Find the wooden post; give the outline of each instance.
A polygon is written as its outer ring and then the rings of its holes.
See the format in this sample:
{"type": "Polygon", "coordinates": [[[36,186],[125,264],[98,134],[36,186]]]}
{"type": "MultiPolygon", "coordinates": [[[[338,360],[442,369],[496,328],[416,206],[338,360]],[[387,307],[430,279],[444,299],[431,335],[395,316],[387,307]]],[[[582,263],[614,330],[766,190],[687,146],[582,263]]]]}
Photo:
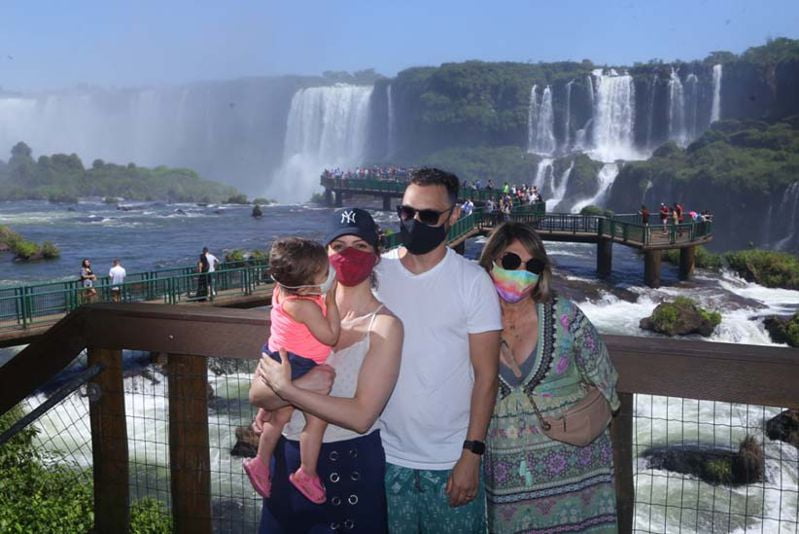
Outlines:
{"type": "Polygon", "coordinates": [[[174,354],[168,354],[169,434],[172,512],[176,533],[211,533],[210,481],[210,463],[207,400],[207,366],[205,357],[174,354]]]}
{"type": "Polygon", "coordinates": [[[613,241],[610,239],[600,237],[597,241],[597,273],[600,278],[604,278],[609,277],[612,273],[612,247],[613,241]]]}
{"type": "Polygon", "coordinates": [[[391,196],[386,194],[382,196],[383,206],[383,210],[387,211],[391,210],[391,196]]]}
{"type": "Polygon", "coordinates": [[[693,246],[685,247],[680,249],[679,276],[679,280],[689,280],[691,277],[695,267],[696,247],[695,245],[693,246]]]}
{"type": "Polygon", "coordinates": [[[661,250],[647,250],[645,253],[644,280],[646,285],[652,288],[656,288],[660,287],[661,250]]]}
{"type": "Polygon", "coordinates": [[[615,485],[617,504],[617,511],[618,531],[622,533],[631,533],[633,524],[635,495],[633,473],[633,453],[632,449],[633,427],[633,393],[619,393],[620,407],[611,424],[611,437],[613,444],[613,451],[615,475],[615,485]]]}
{"type": "Polygon", "coordinates": [[[122,370],[122,350],[113,350],[88,348],[88,366],[99,364],[104,368],[89,384],[90,412],[90,420],[92,443],[95,517],[94,530],[98,532],[127,532],[129,527],[129,497],[128,452],[122,370]]]}

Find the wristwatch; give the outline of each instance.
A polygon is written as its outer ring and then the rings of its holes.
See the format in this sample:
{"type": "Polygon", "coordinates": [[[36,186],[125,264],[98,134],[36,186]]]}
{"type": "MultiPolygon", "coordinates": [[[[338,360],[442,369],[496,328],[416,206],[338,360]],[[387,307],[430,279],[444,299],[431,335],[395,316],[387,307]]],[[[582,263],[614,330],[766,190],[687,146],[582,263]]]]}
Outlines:
{"type": "Polygon", "coordinates": [[[465,440],[463,446],[463,448],[468,450],[478,455],[482,455],[485,451],[485,443],[481,441],[475,440],[465,440]]]}

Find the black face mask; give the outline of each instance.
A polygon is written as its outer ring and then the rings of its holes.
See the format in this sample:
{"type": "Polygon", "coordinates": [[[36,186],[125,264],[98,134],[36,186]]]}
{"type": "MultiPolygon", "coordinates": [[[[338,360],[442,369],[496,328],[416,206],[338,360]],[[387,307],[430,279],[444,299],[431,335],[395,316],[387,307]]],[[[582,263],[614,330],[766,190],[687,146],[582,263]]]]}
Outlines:
{"type": "Polygon", "coordinates": [[[422,255],[431,251],[444,241],[447,235],[447,229],[445,224],[435,227],[429,226],[419,222],[414,219],[410,219],[405,221],[401,221],[401,228],[400,232],[403,245],[407,248],[410,253],[416,255],[422,255]]]}

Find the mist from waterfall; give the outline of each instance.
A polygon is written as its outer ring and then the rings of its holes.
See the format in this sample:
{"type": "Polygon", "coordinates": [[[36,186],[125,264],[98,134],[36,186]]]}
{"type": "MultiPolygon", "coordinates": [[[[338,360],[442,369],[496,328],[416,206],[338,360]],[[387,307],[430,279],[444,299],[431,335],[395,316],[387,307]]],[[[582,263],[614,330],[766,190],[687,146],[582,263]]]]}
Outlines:
{"type": "Polygon", "coordinates": [[[595,194],[591,197],[579,201],[574,204],[571,209],[571,213],[579,213],[585,207],[591,205],[602,205],[608,192],[619,173],[620,169],[619,165],[615,163],[605,163],[599,171],[597,176],[598,188],[595,194]]]}
{"type": "Polygon", "coordinates": [[[293,96],[287,121],[283,164],[266,193],[286,202],[303,202],[309,200],[312,194],[319,189],[319,177],[325,168],[336,168],[347,169],[361,164],[365,156],[371,100],[373,86],[361,86],[339,84],[332,86],[301,88],[293,96]]]}
{"type": "Polygon", "coordinates": [[[392,85],[389,83],[386,90],[387,106],[387,157],[389,158],[393,157],[396,151],[396,121],[392,90],[392,85]]]}
{"type": "Polygon", "coordinates": [[[688,136],[686,131],[685,112],[685,102],[683,86],[676,69],[672,68],[668,84],[669,94],[668,139],[676,142],[682,146],[686,146],[688,142],[688,136]]]}

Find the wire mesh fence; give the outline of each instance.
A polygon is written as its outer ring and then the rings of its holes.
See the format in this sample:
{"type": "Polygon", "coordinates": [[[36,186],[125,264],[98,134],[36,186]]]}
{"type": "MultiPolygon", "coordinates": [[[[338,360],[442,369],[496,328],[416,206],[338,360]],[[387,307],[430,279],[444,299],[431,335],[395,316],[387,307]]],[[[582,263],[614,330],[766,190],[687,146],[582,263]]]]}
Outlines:
{"type": "MultiPolygon", "coordinates": [[[[671,532],[726,533],[730,532],[799,533],[799,457],[796,446],[778,439],[780,408],[642,395],[635,395],[633,447],[635,494],[634,532],[649,533],[671,532]]],[[[11,442],[0,445],[0,461],[6,474],[12,445],[18,448],[20,438],[34,450],[34,475],[23,488],[15,477],[4,476],[0,488],[0,532],[5,517],[22,517],[21,509],[32,506],[24,499],[42,489],[29,481],[43,480],[63,494],[58,502],[73,513],[71,521],[58,529],[62,532],[78,532],[92,521],[92,457],[90,407],[94,392],[85,384],[57,401],[11,442]]],[[[248,429],[255,412],[246,399],[255,361],[208,357],[200,378],[208,382],[203,394],[207,409],[208,455],[210,459],[210,511],[214,533],[256,533],[260,517],[261,501],[241,469],[241,458],[254,455],[258,439],[248,429]]],[[[129,482],[132,531],[136,532],[136,525],[158,525],[158,532],[168,532],[174,503],[170,473],[170,370],[165,355],[125,351],[123,380],[129,459],[129,482]]],[[[51,387],[28,398],[17,411],[3,417],[4,426],[40,405],[55,393],[51,387]]],[[[26,513],[29,531],[47,531],[47,516],[26,513]]],[[[62,384],[86,369],[82,356],[61,379],[62,384]]]]}
{"type": "Polygon", "coordinates": [[[635,532],[675,532],[726,533],[730,532],[799,533],[799,490],[797,486],[797,447],[777,438],[776,425],[782,410],[768,407],[645,395],[635,395],[633,447],[635,490],[635,532]]]}

